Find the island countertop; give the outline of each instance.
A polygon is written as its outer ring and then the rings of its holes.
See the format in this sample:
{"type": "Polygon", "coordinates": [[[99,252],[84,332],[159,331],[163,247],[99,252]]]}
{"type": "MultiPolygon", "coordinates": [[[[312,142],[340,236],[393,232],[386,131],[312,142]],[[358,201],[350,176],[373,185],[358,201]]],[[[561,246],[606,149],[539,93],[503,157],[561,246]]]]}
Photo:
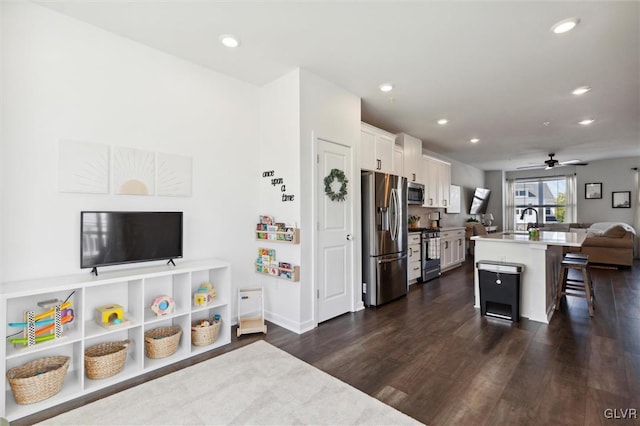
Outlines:
{"type": "Polygon", "coordinates": [[[484,240],[498,242],[536,244],[575,247],[581,247],[587,235],[586,233],[562,232],[540,231],[540,237],[535,239],[530,238],[527,232],[521,231],[504,231],[506,232],[492,233],[485,235],[480,235],[471,237],[472,240],[484,240]]]}

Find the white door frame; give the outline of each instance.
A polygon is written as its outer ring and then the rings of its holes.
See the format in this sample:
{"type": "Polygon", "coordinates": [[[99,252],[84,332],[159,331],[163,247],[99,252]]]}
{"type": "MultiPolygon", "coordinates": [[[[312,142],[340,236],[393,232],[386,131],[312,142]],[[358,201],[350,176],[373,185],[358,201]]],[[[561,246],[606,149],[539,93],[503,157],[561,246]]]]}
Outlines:
{"type": "Polygon", "coordinates": [[[351,313],[364,307],[361,300],[359,306],[356,299],[360,300],[357,283],[362,269],[358,260],[361,251],[357,249],[361,243],[360,234],[360,222],[356,219],[360,213],[359,198],[360,200],[360,170],[355,157],[357,153],[353,146],[337,142],[330,139],[318,136],[315,131],[312,131],[313,149],[313,158],[312,174],[313,178],[312,191],[312,222],[313,226],[312,237],[312,256],[313,262],[312,269],[313,283],[312,290],[314,327],[318,327],[319,300],[317,296],[319,289],[319,269],[315,266],[319,264],[319,257],[318,221],[319,215],[317,210],[319,206],[317,200],[322,186],[316,179],[318,172],[319,141],[335,144],[349,149],[351,160],[351,172],[347,179],[351,184],[348,188],[350,195],[347,199],[352,203],[350,223],[353,237],[351,255],[352,268],[349,288],[351,304],[350,309],[351,313]]]}

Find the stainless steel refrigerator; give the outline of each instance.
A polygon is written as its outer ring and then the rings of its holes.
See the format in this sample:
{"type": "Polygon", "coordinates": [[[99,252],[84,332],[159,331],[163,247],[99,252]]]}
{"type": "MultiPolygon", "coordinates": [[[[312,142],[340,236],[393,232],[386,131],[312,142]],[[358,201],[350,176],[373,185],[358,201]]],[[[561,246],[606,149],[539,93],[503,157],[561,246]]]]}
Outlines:
{"type": "Polygon", "coordinates": [[[363,171],[361,175],[362,186],[363,284],[362,289],[364,306],[377,306],[405,295],[407,291],[407,253],[408,249],[407,220],[407,178],[377,172],[363,171]]]}

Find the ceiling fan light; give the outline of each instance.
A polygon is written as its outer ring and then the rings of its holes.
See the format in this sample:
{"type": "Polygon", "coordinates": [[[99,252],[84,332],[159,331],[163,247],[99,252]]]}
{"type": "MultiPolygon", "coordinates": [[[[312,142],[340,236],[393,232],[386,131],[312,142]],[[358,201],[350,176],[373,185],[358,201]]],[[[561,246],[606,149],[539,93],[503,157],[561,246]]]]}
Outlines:
{"type": "Polygon", "coordinates": [[[556,23],[551,27],[551,31],[555,34],[562,34],[572,30],[579,23],[579,19],[575,18],[567,18],[556,23]]]}

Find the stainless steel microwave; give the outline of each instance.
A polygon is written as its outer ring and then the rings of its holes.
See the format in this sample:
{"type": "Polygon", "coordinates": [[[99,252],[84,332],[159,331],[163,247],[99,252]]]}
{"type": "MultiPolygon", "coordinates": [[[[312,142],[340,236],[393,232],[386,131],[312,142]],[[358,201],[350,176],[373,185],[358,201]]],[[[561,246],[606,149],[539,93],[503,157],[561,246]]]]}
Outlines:
{"type": "Polygon", "coordinates": [[[423,205],[424,203],[425,189],[425,185],[413,182],[408,182],[407,200],[409,205],[423,205]]]}

